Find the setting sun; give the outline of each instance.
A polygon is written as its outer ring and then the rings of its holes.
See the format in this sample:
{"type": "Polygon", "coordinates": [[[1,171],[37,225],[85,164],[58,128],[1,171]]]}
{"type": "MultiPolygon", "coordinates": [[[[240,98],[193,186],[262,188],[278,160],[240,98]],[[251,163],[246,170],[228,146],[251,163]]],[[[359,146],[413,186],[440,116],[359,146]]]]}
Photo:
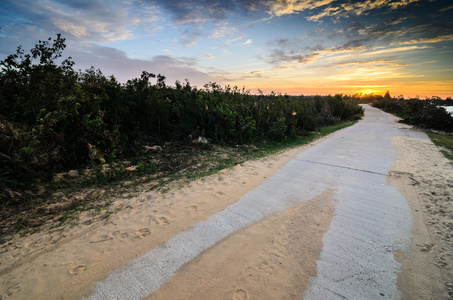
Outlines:
{"type": "Polygon", "coordinates": [[[381,92],[377,90],[373,89],[364,89],[366,90],[362,90],[357,93],[360,94],[365,95],[376,94],[380,94],[381,92]]]}

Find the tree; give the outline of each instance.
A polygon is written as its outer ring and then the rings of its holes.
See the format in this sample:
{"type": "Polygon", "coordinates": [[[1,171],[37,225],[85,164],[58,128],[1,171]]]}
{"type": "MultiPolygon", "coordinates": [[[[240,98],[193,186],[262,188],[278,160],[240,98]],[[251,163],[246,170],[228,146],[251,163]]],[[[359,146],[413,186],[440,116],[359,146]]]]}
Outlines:
{"type": "Polygon", "coordinates": [[[16,53],[9,56],[0,62],[0,111],[7,117],[16,121],[24,121],[30,125],[34,123],[38,114],[43,110],[55,109],[60,98],[71,94],[77,79],[77,74],[73,71],[72,67],[74,63],[70,57],[62,61],[60,65],[57,65],[57,60],[59,60],[65,47],[65,40],[59,33],[56,39],[49,38],[47,41],[40,41],[30,50],[30,54],[25,54],[21,46],[18,47],[16,53]]]}

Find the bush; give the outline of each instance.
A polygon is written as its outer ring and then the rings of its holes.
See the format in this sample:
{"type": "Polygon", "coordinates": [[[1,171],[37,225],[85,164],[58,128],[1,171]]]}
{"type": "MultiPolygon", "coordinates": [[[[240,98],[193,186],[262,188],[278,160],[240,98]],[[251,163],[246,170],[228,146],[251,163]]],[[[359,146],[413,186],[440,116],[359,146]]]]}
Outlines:
{"type": "Polygon", "coordinates": [[[394,114],[402,118],[403,122],[425,128],[447,131],[453,131],[453,117],[444,109],[439,107],[430,100],[410,99],[407,100],[403,99],[390,98],[389,96],[374,103],[374,106],[383,110],[394,114]]]}

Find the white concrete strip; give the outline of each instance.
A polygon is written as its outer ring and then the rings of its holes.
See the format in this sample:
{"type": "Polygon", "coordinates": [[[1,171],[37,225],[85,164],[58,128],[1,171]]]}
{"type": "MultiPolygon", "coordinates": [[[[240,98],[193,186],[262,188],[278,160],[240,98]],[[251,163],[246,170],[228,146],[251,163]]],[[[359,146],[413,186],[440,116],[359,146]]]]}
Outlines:
{"type": "MultiPolygon", "coordinates": [[[[351,155],[345,156],[340,163],[334,156],[320,156],[319,152],[309,149],[311,153],[301,153],[303,159],[330,164],[339,164],[348,168],[363,168],[370,172],[355,173],[345,184],[338,187],[336,214],[323,238],[323,248],[317,266],[317,276],[311,279],[303,298],[308,299],[401,299],[402,295],[397,288],[397,277],[400,266],[394,256],[394,251],[407,249],[410,244],[412,217],[405,199],[392,187],[386,185],[385,177],[378,174],[386,174],[394,163],[397,155],[390,141],[392,136],[410,136],[422,139],[427,139],[426,135],[415,131],[398,129],[397,124],[389,121],[389,116],[375,109],[367,108],[368,117],[359,126],[352,128],[347,132],[356,138],[347,140],[352,144],[348,151],[351,155]],[[368,145],[355,144],[354,140],[360,143],[367,141],[368,145]]],[[[325,142],[333,147],[340,142],[336,137],[325,142]]],[[[341,146],[339,151],[345,151],[341,146]]],[[[335,153],[340,148],[334,148],[335,153]]]]}
{"type": "Polygon", "coordinates": [[[316,197],[329,188],[335,190],[336,215],[323,239],[324,245],[317,267],[318,275],[312,279],[305,295],[306,299],[343,299],[370,299],[389,294],[395,297],[399,296],[395,281],[399,267],[391,251],[406,248],[410,234],[411,215],[404,199],[396,190],[385,184],[385,175],[395,161],[396,155],[390,141],[391,136],[413,134],[413,132],[398,130],[384,113],[367,107],[369,114],[359,124],[336,133],[321,143],[305,151],[273,175],[263,184],[217,214],[168,240],[164,246],[156,248],[110,274],[105,280],[97,283],[94,293],[84,299],[142,299],[157,290],[164,283],[176,274],[179,269],[202,252],[229,235],[264,218],[316,197]]]}
{"type": "Polygon", "coordinates": [[[323,248],[317,266],[317,276],[311,280],[303,299],[378,299],[383,297],[400,300],[401,296],[397,288],[397,276],[400,266],[395,260],[393,251],[405,249],[409,246],[412,220],[409,208],[404,198],[392,187],[385,185],[385,177],[366,173],[356,174],[360,177],[360,185],[366,184],[370,187],[379,187],[378,192],[371,194],[367,191],[362,192],[354,186],[359,182],[344,185],[338,189],[336,208],[336,215],[323,239],[323,248]]]}

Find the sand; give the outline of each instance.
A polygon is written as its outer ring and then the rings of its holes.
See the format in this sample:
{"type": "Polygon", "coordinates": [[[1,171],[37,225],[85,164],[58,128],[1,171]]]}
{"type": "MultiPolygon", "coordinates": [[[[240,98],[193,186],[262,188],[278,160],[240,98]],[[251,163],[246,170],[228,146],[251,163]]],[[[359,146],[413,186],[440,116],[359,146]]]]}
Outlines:
{"type": "Polygon", "coordinates": [[[118,208],[118,212],[110,217],[106,222],[99,221],[90,225],[83,225],[92,218],[89,212],[82,213],[77,225],[61,229],[44,228],[38,233],[27,236],[16,235],[12,240],[0,247],[0,299],[78,299],[89,294],[94,288],[96,282],[103,279],[115,269],[165,242],[171,237],[189,228],[219,211],[259,185],[299,153],[310,145],[289,150],[260,160],[246,162],[231,169],[224,170],[216,174],[189,183],[173,182],[166,193],[155,191],[141,193],[128,199],[120,198],[112,200],[112,210],[118,208]]]}
{"type": "MultiPolygon", "coordinates": [[[[309,145],[284,152],[265,159],[247,162],[214,175],[185,184],[174,182],[167,193],[144,192],[127,199],[112,199],[113,208],[121,208],[106,221],[83,225],[91,217],[89,212],[84,213],[76,226],[60,229],[44,228],[38,233],[24,237],[18,236],[0,247],[0,299],[78,299],[91,293],[96,282],[107,277],[112,271],[164,243],[168,239],[221,210],[255,188],[309,145]]],[[[234,234],[218,243],[181,268],[177,274],[148,299],[264,299],[301,299],[309,278],[316,275],[316,260],[322,248],[322,237],[334,215],[334,206],[327,191],[319,197],[265,219],[234,234]]],[[[414,219],[412,246],[410,253],[397,253],[403,267],[397,283],[405,299],[446,299],[453,297],[452,219],[453,167],[431,142],[404,137],[395,137],[392,142],[400,154],[399,160],[388,176],[388,184],[395,186],[408,201],[414,219]]]]}
{"type": "Polygon", "coordinates": [[[439,151],[437,147],[430,141],[404,137],[394,137],[392,141],[399,153],[399,159],[387,178],[389,183],[395,186],[406,199],[411,209],[413,220],[411,249],[409,253],[399,253],[399,260],[403,265],[403,271],[398,280],[399,288],[403,293],[404,299],[453,299],[453,189],[453,166],[439,151]]]}
{"type": "Polygon", "coordinates": [[[334,206],[332,200],[333,190],[326,190],[322,195],[308,202],[303,203],[267,218],[232,235],[205,251],[194,260],[179,270],[178,274],[161,287],[157,292],[146,299],[300,299],[304,291],[310,277],[316,274],[316,261],[322,248],[322,236],[327,229],[334,214],[334,206]]]}

